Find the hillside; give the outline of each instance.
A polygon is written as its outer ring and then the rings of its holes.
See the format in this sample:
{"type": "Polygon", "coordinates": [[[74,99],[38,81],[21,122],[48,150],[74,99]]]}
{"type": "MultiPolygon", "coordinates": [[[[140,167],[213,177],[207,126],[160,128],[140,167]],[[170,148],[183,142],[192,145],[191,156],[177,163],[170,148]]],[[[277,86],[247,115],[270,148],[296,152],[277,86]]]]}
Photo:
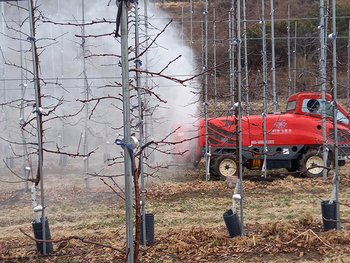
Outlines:
{"type": "MultiPolygon", "coordinates": [[[[304,1],[300,0],[278,1],[274,0],[275,37],[276,87],[278,97],[284,100],[290,93],[308,90],[313,91],[318,91],[320,87],[318,74],[319,68],[319,42],[318,19],[316,15],[320,1],[304,1]],[[290,30],[289,34],[290,48],[290,65],[288,65],[288,4],[290,8],[290,30]]],[[[262,17],[261,6],[261,0],[246,1],[247,37],[247,43],[248,87],[245,83],[246,75],[244,69],[244,45],[242,36],[242,56],[241,61],[242,69],[243,91],[245,97],[248,92],[251,101],[262,101],[261,93],[262,73],[262,38],[261,27],[259,23],[262,17]]],[[[231,1],[215,0],[208,2],[208,68],[215,66],[214,55],[216,51],[216,66],[230,60],[229,22],[232,18],[235,22],[234,12],[229,12],[232,6],[231,1]]],[[[191,9],[189,1],[156,1],[155,5],[168,13],[178,25],[179,37],[181,37],[183,29],[184,40],[189,46],[191,37],[191,9]]],[[[198,69],[203,68],[205,27],[205,1],[193,1],[192,32],[193,48],[198,69]]],[[[230,95],[230,62],[217,69],[216,91],[218,101],[227,101],[230,95]]],[[[265,16],[267,35],[267,76],[268,80],[267,91],[270,98],[272,93],[271,52],[272,54],[270,22],[270,1],[265,0],[265,16]]],[[[338,52],[342,52],[338,57],[339,61],[338,72],[346,72],[347,42],[345,37],[348,33],[342,30],[337,46],[338,52]]],[[[340,96],[346,97],[346,74],[341,74],[338,78],[340,96]]],[[[329,42],[328,49],[329,57],[327,61],[329,73],[327,82],[331,84],[332,76],[331,54],[332,46],[329,42]]],[[[212,73],[208,82],[209,98],[214,99],[214,74],[212,73]]],[[[342,1],[337,1],[337,5],[349,5],[342,1]]],[[[236,29],[234,29],[232,38],[236,38],[236,29]]],[[[241,22],[241,32],[243,37],[243,22],[241,22]]],[[[332,88],[330,84],[327,88],[329,92],[332,88]]],[[[243,13],[240,20],[243,21],[243,13]]],[[[234,57],[236,52],[232,52],[234,57]]]]}
{"type": "MultiPolygon", "coordinates": [[[[290,6],[290,17],[304,17],[311,11],[319,5],[319,0],[309,0],[307,1],[303,0],[274,0],[274,12],[275,19],[287,19],[288,5],[290,6]]],[[[181,20],[182,15],[181,8],[182,7],[186,8],[190,6],[190,1],[165,1],[167,0],[159,1],[153,0],[152,3],[157,5],[168,12],[172,14],[175,20],[181,20]]],[[[227,19],[227,14],[232,6],[232,1],[218,0],[208,1],[209,15],[212,14],[211,10],[215,8],[217,13],[217,20],[223,20],[227,19]]],[[[246,0],[246,12],[248,20],[256,20],[261,16],[262,2],[261,0],[246,0]]],[[[193,0],[193,13],[194,17],[199,18],[205,9],[205,1],[193,0]]],[[[270,0],[265,0],[265,13],[267,20],[270,15],[270,0]]],[[[187,15],[185,11],[184,13],[185,17],[187,15]]]]}

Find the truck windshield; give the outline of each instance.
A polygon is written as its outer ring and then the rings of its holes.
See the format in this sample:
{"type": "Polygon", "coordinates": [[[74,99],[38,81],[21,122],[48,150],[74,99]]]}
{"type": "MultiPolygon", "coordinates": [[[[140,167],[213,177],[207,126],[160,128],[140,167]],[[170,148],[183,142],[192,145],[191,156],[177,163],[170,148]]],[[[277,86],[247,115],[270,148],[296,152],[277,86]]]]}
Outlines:
{"type": "MultiPolygon", "coordinates": [[[[320,114],[321,116],[322,112],[322,99],[304,99],[303,102],[302,107],[302,111],[306,113],[320,114]]],[[[333,117],[333,114],[334,108],[330,101],[326,100],[325,105],[325,112],[327,117],[333,117]]],[[[337,120],[342,122],[346,124],[349,124],[349,119],[339,110],[337,110],[337,120]]]]}

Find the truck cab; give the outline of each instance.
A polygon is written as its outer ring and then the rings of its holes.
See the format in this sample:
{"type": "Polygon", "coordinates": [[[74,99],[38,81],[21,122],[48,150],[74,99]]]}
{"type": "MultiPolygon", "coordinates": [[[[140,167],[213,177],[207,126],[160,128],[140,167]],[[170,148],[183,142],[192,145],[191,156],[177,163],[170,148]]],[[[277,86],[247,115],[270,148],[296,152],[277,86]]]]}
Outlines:
{"type": "MultiPolygon", "coordinates": [[[[321,117],[322,115],[323,107],[325,107],[325,116],[329,119],[333,119],[334,109],[334,102],[332,102],[332,98],[330,94],[326,94],[324,104],[323,102],[321,93],[307,92],[302,92],[291,95],[288,100],[286,109],[286,113],[294,114],[311,115],[317,117],[321,117]]],[[[350,128],[349,123],[350,114],[339,104],[337,104],[337,121],[350,128]]]]}

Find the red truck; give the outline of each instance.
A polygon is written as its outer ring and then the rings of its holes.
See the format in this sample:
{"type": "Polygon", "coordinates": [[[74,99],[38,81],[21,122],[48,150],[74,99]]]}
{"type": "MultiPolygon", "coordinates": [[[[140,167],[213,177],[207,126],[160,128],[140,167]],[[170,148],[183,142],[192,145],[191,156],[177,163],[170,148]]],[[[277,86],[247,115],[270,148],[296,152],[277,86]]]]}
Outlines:
{"type": "MultiPolygon", "coordinates": [[[[333,115],[334,109],[337,108],[337,123],[339,154],[338,159],[339,166],[345,165],[345,161],[350,153],[350,115],[339,103],[334,108],[331,95],[326,94],[324,105],[322,101],[322,92],[300,92],[290,96],[287,102],[286,111],[268,114],[265,115],[266,151],[264,149],[263,115],[257,115],[243,116],[241,121],[242,125],[242,154],[243,166],[249,169],[262,169],[264,162],[264,154],[266,154],[265,169],[284,168],[291,172],[300,171],[309,178],[323,175],[323,144],[322,121],[322,108],[325,104],[325,120],[327,156],[327,166],[334,164],[334,138],[333,115]]],[[[210,151],[210,173],[212,178],[216,179],[237,174],[237,163],[236,159],[237,143],[236,119],[234,115],[215,118],[208,118],[207,122],[208,138],[208,147],[210,151]]],[[[192,162],[197,163],[205,154],[205,119],[201,119],[191,129],[184,125],[177,131],[177,141],[192,136],[193,140],[177,145],[176,152],[187,151],[185,157],[177,158],[183,162],[192,162]],[[193,136],[193,130],[197,135],[193,136]]]]}

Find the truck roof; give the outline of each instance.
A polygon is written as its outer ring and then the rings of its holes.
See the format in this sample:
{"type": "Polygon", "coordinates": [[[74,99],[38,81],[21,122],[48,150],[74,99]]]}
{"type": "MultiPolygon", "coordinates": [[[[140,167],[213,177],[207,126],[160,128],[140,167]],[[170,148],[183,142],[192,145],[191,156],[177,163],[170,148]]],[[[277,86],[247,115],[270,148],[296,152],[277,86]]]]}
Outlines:
{"type": "MultiPolygon", "coordinates": [[[[287,102],[286,113],[295,114],[309,115],[314,116],[321,116],[322,114],[323,101],[322,100],[322,92],[300,92],[290,96],[287,102]]],[[[334,106],[333,98],[330,94],[326,93],[325,96],[325,114],[327,118],[333,118],[334,106]]],[[[337,110],[337,119],[345,124],[349,126],[350,115],[340,104],[336,103],[337,110]]]]}

